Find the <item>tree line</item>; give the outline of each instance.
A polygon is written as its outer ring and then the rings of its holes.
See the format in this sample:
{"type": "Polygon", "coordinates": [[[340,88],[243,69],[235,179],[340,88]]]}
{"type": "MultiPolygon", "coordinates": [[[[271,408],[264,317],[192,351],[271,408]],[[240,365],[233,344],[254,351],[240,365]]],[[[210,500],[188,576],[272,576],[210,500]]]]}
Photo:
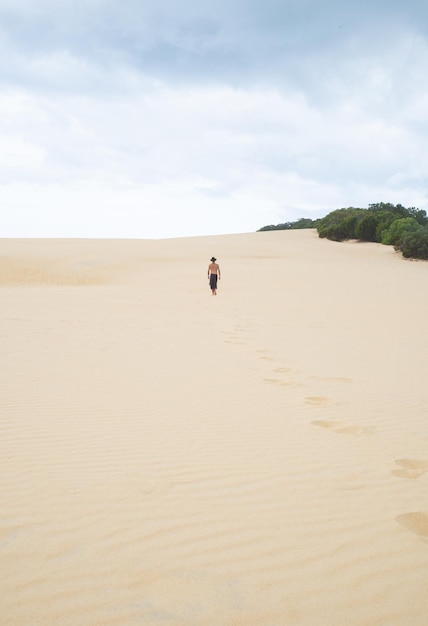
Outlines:
{"type": "Polygon", "coordinates": [[[293,222],[287,222],[275,225],[270,225],[260,228],[257,232],[277,230],[303,229],[308,229],[315,228],[319,220],[313,220],[309,218],[302,218],[298,220],[293,222]]]}
{"type": "Polygon", "coordinates": [[[428,260],[428,220],[426,211],[413,207],[407,208],[400,204],[394,205],[390,203],[377,203],[369,205],[367,209],[350,207],[338,209],[331,212],[324,217],[316,220],[305,218],[293,222],[289,222],[275,226],[265,226],[259,231],[296,229],[303,228],[316,228],[320,237],[336,241],[355,239],[362,241],[377,242],[386,245],[393,245],[396,251],[400,251],[405,258],[423,259],[428,260]]]}

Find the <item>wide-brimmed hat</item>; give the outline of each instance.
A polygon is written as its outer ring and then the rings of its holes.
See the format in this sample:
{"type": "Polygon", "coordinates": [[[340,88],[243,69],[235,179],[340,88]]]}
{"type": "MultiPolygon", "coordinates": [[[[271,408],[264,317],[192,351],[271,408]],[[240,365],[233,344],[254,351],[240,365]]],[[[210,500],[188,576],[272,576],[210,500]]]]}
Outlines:
{"type": "Polygon", "coordinates": [[[213,262],[215,262],[217,259],[214,257],[212,257],[211,260],[213,262]]]}

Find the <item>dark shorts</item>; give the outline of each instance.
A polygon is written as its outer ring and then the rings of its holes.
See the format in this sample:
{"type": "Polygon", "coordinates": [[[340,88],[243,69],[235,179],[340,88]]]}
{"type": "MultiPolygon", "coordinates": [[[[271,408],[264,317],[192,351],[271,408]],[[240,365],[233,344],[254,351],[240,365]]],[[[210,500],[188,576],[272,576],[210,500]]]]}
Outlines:
{"type": "Polygon", "coordinates": [[[212,289],[212,290],[217,288],[217,278],[218,278],[217,274],[210,274],[210,289],[212,289]]]}

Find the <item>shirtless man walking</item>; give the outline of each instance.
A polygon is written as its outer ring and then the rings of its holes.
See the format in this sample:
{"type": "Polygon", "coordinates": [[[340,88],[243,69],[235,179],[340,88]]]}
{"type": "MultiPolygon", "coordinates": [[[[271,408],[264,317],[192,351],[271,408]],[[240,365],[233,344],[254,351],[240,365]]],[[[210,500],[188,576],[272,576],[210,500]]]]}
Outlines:
{"type": "Polygon", "coordinates": [[[210,263],[208,267],[208,276],[210,289],[212,290],[212,295],[217,295],[217,279],[221,278],[220,268],[216,261],[217,259],[213,256],[210,263]]]}

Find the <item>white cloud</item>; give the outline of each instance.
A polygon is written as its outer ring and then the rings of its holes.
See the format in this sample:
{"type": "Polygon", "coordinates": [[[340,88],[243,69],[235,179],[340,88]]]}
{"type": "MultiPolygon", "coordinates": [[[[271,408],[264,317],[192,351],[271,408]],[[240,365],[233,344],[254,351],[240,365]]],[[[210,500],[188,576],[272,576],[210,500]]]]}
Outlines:
{"type": "Polygon", "coordinates": [[[370,202],[389,201],[428,208],[425,173],[428,169],[426,150],[428,88],[424,79],[428,60],[428,46],[423,32],[409,26],[405,10],[376,13],[374,5],[360,5],[361,15],[330,2],[322,11],[313,4],[262,2],[232,5],[218,0],[209,10],[188,0],[179,5],[164,1],[156,4],[128,1],[120,7],[114,2],[62,2],[62,14],[50,0],[34,4],[0,1],[3,29],[0,39],[0,187],[1,193],[0,236],[103,236],[156,237],[244,231],[305,216],[316,217],[341,206],[367,206],[370,202]],[[402,14],[401,30],[395,29],[398,13],[402,14]],[[375,19],[367,27],[364,18],[369,15],[375,19]]]}

